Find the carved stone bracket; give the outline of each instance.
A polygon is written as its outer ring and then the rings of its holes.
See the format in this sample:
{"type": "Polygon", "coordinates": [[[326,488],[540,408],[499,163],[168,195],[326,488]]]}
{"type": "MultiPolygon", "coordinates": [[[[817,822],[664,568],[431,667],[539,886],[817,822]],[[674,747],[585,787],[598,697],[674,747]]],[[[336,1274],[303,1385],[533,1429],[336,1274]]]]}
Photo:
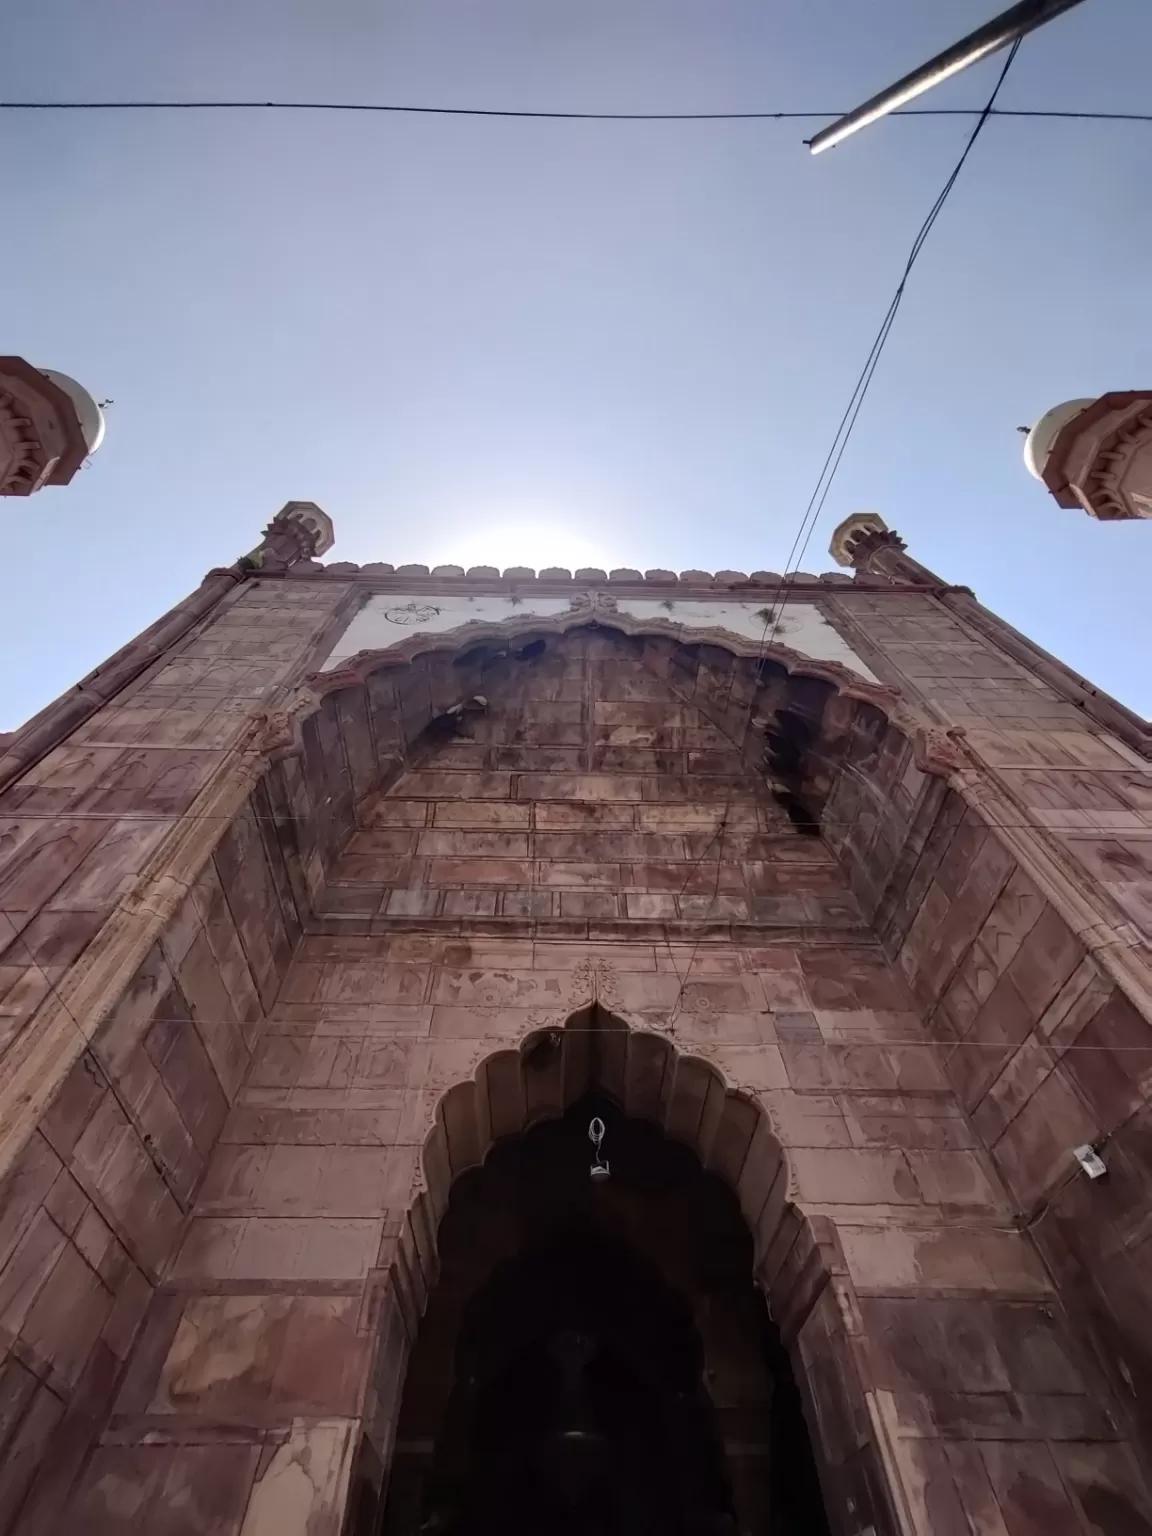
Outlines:
{"type": "Polygon", "coordinates": [[[916,766],[921,772],[942,777],[946,777],[970,767],[970,761],[965,751],[966,732],[963,727],[947,728],[917,727],[912,735],[913,757],[916,766]]]}
{"type": "Polygon", "coordinates": [[[315,710],[318,702],[309,688],[301,687],[282,709],[271,711],[262,711],[253,717],[245,744],[245,749],[271,762],[299,754],[302,750],[301,728],[303,721],[315,710]]]}

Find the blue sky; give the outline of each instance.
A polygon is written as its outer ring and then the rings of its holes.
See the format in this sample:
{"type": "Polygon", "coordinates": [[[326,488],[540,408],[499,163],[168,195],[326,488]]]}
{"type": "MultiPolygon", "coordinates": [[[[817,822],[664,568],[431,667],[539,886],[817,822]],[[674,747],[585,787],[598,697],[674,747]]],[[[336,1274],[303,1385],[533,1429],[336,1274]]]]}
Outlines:
{"type": "MultiPolygon", "coordinates": [[[[336,521],[335,559],[780,569],[837,422],[918,226],[971,129],[967,119],[892,120],[813,161],[799,123],[591,123],[232,112],[211,114],[3,114],[0,153],[4,349],[73,374],[114,402],[105,447],[70,487],[3,504],[2,655],[0,728],[10,728],[80,677],[218,566],[254,545],[265,520],[288,498],[316,499],[336,521]]],[[[991,123],[926,248],[804,566],[827,570],[829,530],[851,510],[879,509],[915,554],[1135,708],[1152,712],[1148,649],[1152,528],[1101,524],[1057,507],[1023,470],[1017,428],[1062,399],[1152,383],[1152,126],[1017,121],[991,123]]],[[[0,98],[282,97],[597,110],[846,109],[986,17],[990,0],[326,0],[206,0],[189,7],[139,0],[39,0],[6,16],[0,98]]],[[[1152,11],[1146,0],[1090,0],[1025,43],[1000,99],[1003,106],[1147,110],[1152,11]]],[[[1000,64],[991,60],[933,95],[937,105],[981,104],[1000,64]]]]}

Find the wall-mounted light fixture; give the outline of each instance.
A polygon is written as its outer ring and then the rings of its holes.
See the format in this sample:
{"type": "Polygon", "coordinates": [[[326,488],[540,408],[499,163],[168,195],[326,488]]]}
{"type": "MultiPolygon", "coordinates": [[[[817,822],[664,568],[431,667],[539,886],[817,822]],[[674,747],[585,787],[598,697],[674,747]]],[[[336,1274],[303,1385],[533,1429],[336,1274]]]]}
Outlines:
{"type": "Polygon", "coordinates": [[[1107,1166],[1095,1148],[1088,1143],[1074,1148],[1074,1155],[1082,1171],[1092,1180],[1099,1179],[1107,1173],[1107,1166]]]}

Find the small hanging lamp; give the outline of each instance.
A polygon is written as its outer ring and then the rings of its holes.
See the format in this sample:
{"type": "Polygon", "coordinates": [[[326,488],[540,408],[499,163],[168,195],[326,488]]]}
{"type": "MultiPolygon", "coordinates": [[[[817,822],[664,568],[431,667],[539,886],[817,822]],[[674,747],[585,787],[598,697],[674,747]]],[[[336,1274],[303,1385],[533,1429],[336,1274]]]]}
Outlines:
{"type": "Polygon", "coordinates": [[[604,1123],[598,1116],[591,1120],[588,1131],[588,1136],[594,1147],[594,1161],[589,1170],[591,1179],[595,1182],[601,1182],[610,1178],[610,1167],[608,1163],[602,1156],[602,1145],[606,1131],[604,1123]]]}

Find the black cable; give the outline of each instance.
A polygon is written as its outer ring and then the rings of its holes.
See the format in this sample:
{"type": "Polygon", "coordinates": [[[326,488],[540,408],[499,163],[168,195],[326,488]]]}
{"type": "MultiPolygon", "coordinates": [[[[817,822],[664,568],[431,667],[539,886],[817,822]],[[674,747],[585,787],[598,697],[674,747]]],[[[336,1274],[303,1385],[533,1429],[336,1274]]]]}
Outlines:
{"type": "MultiPolygon", "coordinates": [[[[793,579],[802,561],[844,454],[903,298],[913,268],[980,134],[994,111],[994,104],[1021,44],[1018,38],[1010,50],[989,98],[957,162],[932,206],[913,242],[901,277],[838,426],[787,559],[785,569],[793,579]]],[[[794,581],[786,574],[784,580],[784,596],[777,617],[777,628],[794,581]]]]}
{"type": "MultiPolygon", "coordinates": [[[[1011,48],[991,94],[957,162],[916,235],[899,282],[839,424],[785,563],[785,573],[773,604],[771,637],[766,622],[760,648],[761,658],[767,643],[774,642],[796,575],[822,511],[886,343],[915,263],[977,140],[994,109],[995,101],[1022,41],[1018,38],[1011,48]]],[[[698,939],[670,1016],[670,1026],[674,1028],[699,946],[698,939]]],[[[754,712],[756,693],[752,693],[738,750],[742,755],[754,712]]],[[[708,915],[719,891],[724,840],[722,834],[717,854],[715,885],[708,915]]],[[[720,828],[723,833],[731,806],[731,795],[720,828]]]]}
{"type": "MultiPolygon", "coordinates": [[[[456,107],[383,103],[236,100],[232,101],[191,100],[175,101],[143,100],[108,101],[0,101],[0,111],[212,111],[235,110],[308,111],[585,121],[677,121],[834,120],[843,113],[812,111],[639,112],[608,112],[456,107]]],[[[1007,117],[1064,120],[1152,122],[1152,113],[1043,109],[903,108],[888,115],[895,117],[1007,117]]]]}

